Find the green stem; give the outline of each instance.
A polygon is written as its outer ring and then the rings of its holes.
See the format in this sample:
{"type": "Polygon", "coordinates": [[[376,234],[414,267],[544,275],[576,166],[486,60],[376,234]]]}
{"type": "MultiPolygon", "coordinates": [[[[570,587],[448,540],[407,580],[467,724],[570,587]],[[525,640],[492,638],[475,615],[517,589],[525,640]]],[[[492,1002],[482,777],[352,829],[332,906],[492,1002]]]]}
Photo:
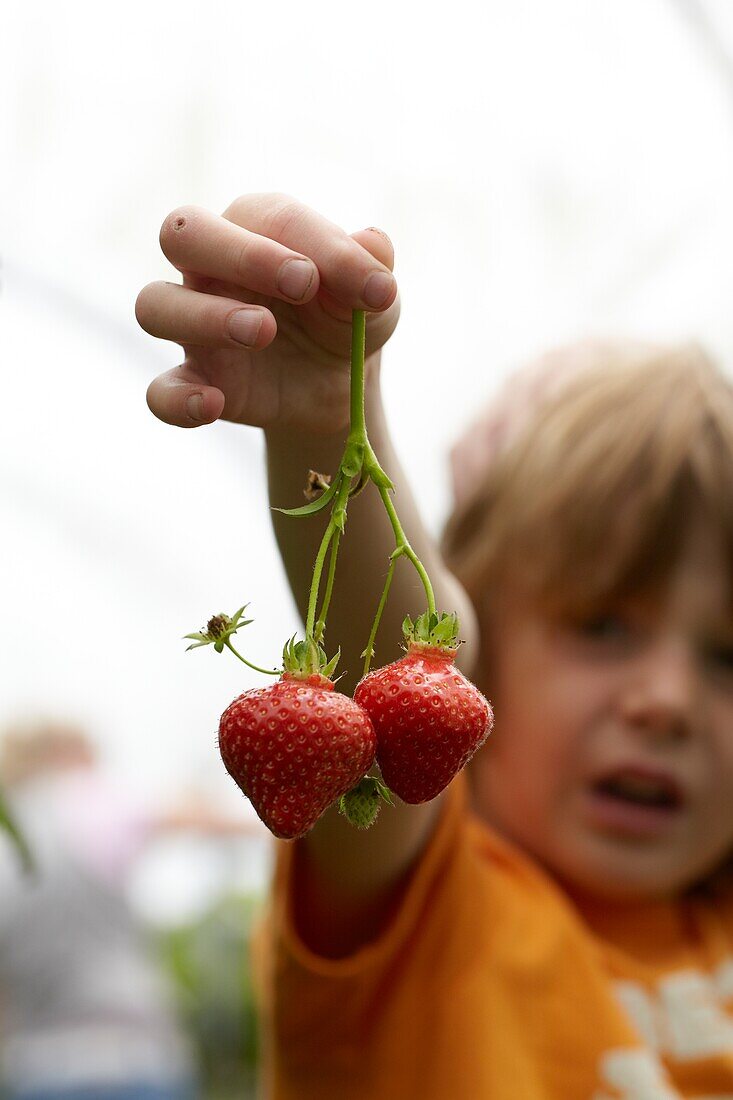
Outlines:
{"type": "Polygon", "coordinates": [[[390,563],[385,583],[372,627],[365,653],[365,663],[363,673],[363,677],[368,674],[373,653],[373,649],[376,636],[391,584],[397,559],[401,552],[400,550],[396,550],[391,556],[390,563]]]}
{"type": "Polygon", "coordinates": [[[320,643],[325,629],[325,624],[330,603],[335,576],[336,562],[338,552],[341,533],[337,527],[331,542],[329,567],[325,592],[320,612],[317,622],[323,624],[323,628],[315,640],[320,643]]]}
{"type": "Polygon", "coordinates": [[[350,437],[355,437],[366,444],[367,440],[365,416],[364,389],[364,371],[366,322],[364,310],[354,310],[352,318],[351,369],[350,410],[350,437]]]}
{"type": "Polygon", "coordinates": [[[360,487],[368,480],[372,480],[377,488],[393,528],[396,544],[367,648],[366,671],[368,671],[371,651],[391,583],[397,558],[405,555],[416,569],[425,591],[429,614],[435,614],[435,597],[427,572],[406,538],[389,494],[393,487],[391,481],[381,467],[368,439],[365,416],[365,356],[366,318],[363,310],[354,310],[352,316],[350,395],[350,428],[337,476],[341,483],[332,505],[330,518],[319,547],[314,565],[309,596],[305,628],[305,639],[312,644],[314,652],[323,635],[332,593],[340,535],[344,528],[349,495],[354,477],[360,487]],[[314,634],[318,597],[325,560],[330,546],[331,552],[326,588],[318,621],[318,638],[314,634]]]}
{"type": "Polygon", "coordinates": [[[18,826],[7,805],[2,791],[0,791],[0,829],[5,831],[17,850],[25,874],[35,874],[37,868],[34,858],[24,834],[18,826]]]}
{"type": "Polygon", "coordinates": [[[332,538],[336,530],[336,526],[332,517],[331,517],[325,531],[315,560],[310,590],[305,629],[306,640],[311,639],[313,634],[317,601],[324,561],[332,538]]]}
{"type": "Polygon", "coordinates": [[[436,611],[434,592],[426,570],[406,538],[395,509],[389,494],[389,490],[379,485],[378,490],[391,522],[396,539],[397,547],[411,562],[415,568],[423,585],[426,595],[429,613],[433,615],[436,611]]]}
{"type": "MultiPolygon", "coordinates": [[[[344,476],[341,483],[333,504],[331,514],[318,551],[314,565],[307,612],[305,634],[306,640],[313,640],[318,595],[325,558],[334,535],[342,529],[346,516],[346,505],[351,482],[349,478],[344,476]]],[[[322,613],[321,619],[326,619],[322,613]]]]}
{"type": "Polygon", "coordinates": [[[274,670],[261,668],[244,658],[234,647],[228,639],[225,644],[237,658],[250,668],[258,672],[268,675],[280,675],[282,671],[281,669],[276,669],[274,670]]]}

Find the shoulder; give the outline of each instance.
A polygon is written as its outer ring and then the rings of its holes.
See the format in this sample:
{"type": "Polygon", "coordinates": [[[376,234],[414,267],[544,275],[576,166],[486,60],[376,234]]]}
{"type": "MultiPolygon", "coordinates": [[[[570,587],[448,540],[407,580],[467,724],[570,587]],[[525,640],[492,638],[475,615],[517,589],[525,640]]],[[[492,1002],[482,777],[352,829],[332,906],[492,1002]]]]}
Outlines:
{"type": "MultiPolygon", "coordinates": [[[[383,904],[385,917],[376,934],[351,951],[314,951],[300,935],[296,918],[298,886],[298,844],[277,841],[274,875],[266,918],[262,921],[255,944],[257,952],[276,952],[280,974],[290,967],[324,977],[364,974],[386,967],[397,954],[429,965],[433,952],[438,948],[445,963],[463,956],[467,947],[471,955],[500,947],[514,953],[520,938],[526,947],[539,937],[547,950],[561,938],[564,942],[571,923],[577,933],[578,923],[571,921],[571,907],[554,883],[528,856],[502,838],[470,811],[466,778],[460,774],[447,791],[435,829],[423,851],[383,904]]],[[[362,919],[355,910],[353,921],[362,919]]]]}

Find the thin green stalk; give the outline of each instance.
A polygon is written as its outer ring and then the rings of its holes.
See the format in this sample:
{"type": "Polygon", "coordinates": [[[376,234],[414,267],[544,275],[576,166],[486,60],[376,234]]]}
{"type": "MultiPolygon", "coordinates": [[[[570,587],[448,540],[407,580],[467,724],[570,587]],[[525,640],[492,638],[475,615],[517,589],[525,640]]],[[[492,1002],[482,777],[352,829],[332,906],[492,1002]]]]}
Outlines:
{"type": "Polygon", "coordinates": [[[378,490],[391,522],[395,535],[397,546],[412,563],[418,573],[424,588],[427,600],[429,613],[434,614],[436,610],[434,592],[427,572],[406,538],[395,509],[387,489],[380,486],[378,490]]]}
{"type": "MultiPolygon", "coordinates": [[[[331,542],[330,553],[329,568],[327,578],[326,588],[319,616],[317,622],[324,624],[324,629],[331,598],[335,576],[336,563],[340,540],[341,531],[337,528],[331,542]]],[[[320,636],[316,638],[317,643],[321,641],[322,631],[320,636]]]]}
{"type": "Polygon", "coordinates": [[[325,531],[315,560],[309,597],[305,629],[306,639],[312,639],[315,621],[316,607],[322,571],[326,555],[332,538],[337,529],[332,515],[325,531]]]}
{"type": "Polygon", "coordinates": [[[225,643],[232,653],[241,661],[250,668],[258,672],[268,675],[279,675],[282,673],[280,669],[271,670],[262,668],[245,659],[234,647],[228,639],[225,643]]]}
{"type": "Polygon", "coordinates": [[[396,544],[367,647],[366,668],[368,672],[371,651],[392,580],[397,557],[406,556],[417,571],[425,591],[429,614],[435,614],[435,599],[432,586],[426,570],[408,542],[389,494],[393,487],[369,443],[365,418],[365,396],[364,389],[366,318],[363,310],[354,310],[352,317],[350,394],[350,429],[337,475],[342,481],[332,505],[330,518],[319,547],[313,569],[305,627],[305,638],[315,647],[323,635],[333,588],[340,536],[344,526],[349,495],[354,478],[358,478],[357,485],[371,479],[377,488],[392,525],[396,544]],[[318,638],[314,634],[318,599],[325,559],[330,547],[331,551],[326,587],[318,620],[318,638]]]}
{"type": "Polygon", "coordinates": [[[357,436],[366,444],[366,432],[364,394],[364,371],[366,322],[364,310],[354,310],[352,317],[350,413],[350,436],[357,436]]]}
{"type": "Polygon", "coordinates": [[[363,677],[368,674],[373,653],[373,648],[382,614],[385,606],[394,573],[397,557],[401,555],[401,550],[396,550],[391,556],[390,563],[384,587],[382,592],[365,653],[365,663],[363,673],[363,677]]]}
{"type": "MultiPolygon", "coordinates": [[[[312,640],[316,618],[316,608],[325,558],[334,535],[338,533],[345,522],[346,514],[346,507],[351,480],[344,476],[333,504],[331,514],[318,551],[314,565],[306,621],[306,640],[312,640]]],[[[325,616],[322,612],[320,619],[325,620],[325,616]]]]}
{"type": "Polygon", "coordinates": [[[0,830],[4,830],[14,845],[21,862],[25,874],[35,874],[37,866],[23,831],[19,827],[6,802],[4,794],[0,790],[0,830]]]}

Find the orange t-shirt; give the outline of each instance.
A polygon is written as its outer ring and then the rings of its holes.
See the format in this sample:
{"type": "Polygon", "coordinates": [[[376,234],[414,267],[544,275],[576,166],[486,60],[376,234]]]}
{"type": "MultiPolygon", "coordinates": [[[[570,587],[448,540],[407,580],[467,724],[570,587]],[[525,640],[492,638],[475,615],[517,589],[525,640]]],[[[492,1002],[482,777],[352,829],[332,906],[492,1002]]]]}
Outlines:
{"type": "Polygon", "coordinates": [[[600,905],[582,912],[528,856],[489,829],[467,809],[466,781],[461,776],[449,790],[439,825],[413,873],[402,904],[382,936],[342,960],[317,956],[299,939],[290,914],[293,845],[280,843],[270,907],[254,943],[263,1025],[263,1096],[270,1100],[680,1100],[733,1100],[733,902],[649,903],[615,911],[600,905]]]}

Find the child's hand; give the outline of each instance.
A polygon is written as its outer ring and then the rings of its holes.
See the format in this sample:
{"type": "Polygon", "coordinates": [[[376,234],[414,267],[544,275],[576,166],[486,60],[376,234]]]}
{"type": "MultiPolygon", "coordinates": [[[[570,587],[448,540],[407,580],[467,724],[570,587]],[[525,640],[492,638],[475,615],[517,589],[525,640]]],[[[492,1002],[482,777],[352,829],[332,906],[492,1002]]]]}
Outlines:
{"type": "Polygon", "coordinates": [[[155,378],[148,390],[148,406],[162,421],[190,428],[222,418],[251,425],[333,433],[349,423],[349,359],[353,308],[376,311],[367,324],[367,356],[379,349],[394,331],[400,311],[397,289],[392,275],[393,249],[389,239],[373,227],[350,235],[289,196],[280,194],[256,194],[239,197],[220,217],[198,207],[183,207],[166,217],[159,236],[165,256],[183,273],[183,285],[157,281],[143,288],[136,302],[136,316],[142,327],[152,335],[180,343],[186,352],[183,364],[155,378]]]}

